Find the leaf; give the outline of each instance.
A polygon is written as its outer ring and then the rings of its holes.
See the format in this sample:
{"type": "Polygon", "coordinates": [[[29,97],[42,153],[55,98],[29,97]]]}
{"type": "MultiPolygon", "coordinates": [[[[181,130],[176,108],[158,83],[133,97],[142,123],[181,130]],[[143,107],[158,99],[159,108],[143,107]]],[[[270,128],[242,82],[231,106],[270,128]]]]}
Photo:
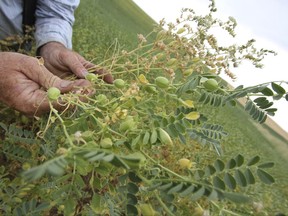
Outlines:
{"type": "Polygon", "coordinates": [[[267,112],[267,115],[271,116],[275,116],[275,112],[267,112]]]}
{"type": "Polygon", "coordinates": [[[132,216],[137,216],[138,215],[138,211],[136,207],[133,205],[129,204],[128,203],[126,207],[127,213],[127,215],[132,216]]]}
{"type": "Polygon", "coordinates": [[[277,110],[277,108],[271,108],[264,110],[269,113],[272,112],[270,113],[275,113],[277,110]]]}
{"type": "Polygon", "coordinates": [[[190,194],[194,191],[195,187],[194,185],[191,185],[186,188],[180,193],[179,194],[180,197],[184,197],[190,194]]]}
{"type": "Polygon", "coordinates": [[[227,186],[231,189],[235,189],[236,187],[236,181],[233,176],[229,173],[225,173],[224,177],[224,181],[227,186]]]}
{"type": "Polygon", "coordinates": [[[68,196],[66,201],[64,203],[65,208],[64,209],[64,215],[74,215],[75,207],[77,204],[75,200],[76,197],[72,196],[68,196]]]}
{"type": "Polygon", "coordinates": [[[258,98],[254,100],[255,103],[256,101],[257,106],[264,106],[268,104],[269,104],[269,100],[268,100],[264,97],[259,97],[261,98],[260,99],[265,98],[262,100],[256,100],[258,99],[260,98],[258,98]]]}
{"type": "Polygon", "coordinates": [[[216,171],[217,170],[213,167],[215,166],[209,165],[205,168],[205,176],[209,177],[209,176],[213,175],[216,171]]]}
{"type": "Polygon", "coordinates": [[[229,100],[229,105],[234,106],[238,105],[237,104],[235,100],[231,100],[230,102],[229,100]]]}
{"type": "Polygon", "coordinates": [[[186,130],[185,126],[184,126],[178,122],[176,122],[175,125],[176,128],[179,133],[183,134],[187,131],[186,130]]]}
{"type": "Polygon", "coordinates": [[[93,195],[90,206],[96,214],[96,212],[99,213],[100,213],[101,209],[101,196],[96,193],[94,194],[93,195]]]}
{"type": "Polygon", "coordinates": [[[257,169],[257,174],[259,178],[262,182],[266,184],[270,184],[275,183],[275,181],[273,177],[269,174],[263,170],[261,169],[257,169]]]}
{"type": "Polygon", "coordinates": [[[236,163],[238,167],[242,166],[244,162],[244,157],[240,154],[238,154],[235,158],[236,163]]]}
{"type": "Polygon", "coordinates": [[[232,169],[236,167],[237,163],[236,163],[235,159],[231,159],[227,162],[226,166],[228,169],[232,169]]]}
{"type": "Polygon", "coordinates": [[[254,165],[260,161],[260,157],[259,156],[255,156],[249,160],[247,164],[247,166],[251,166],[254,165]]]}
{"type": "Polygon", "coordinates": [[[162,185],[158,187],[158,190],[166,190],[172,187],[173,185],[173,183],[171,182],[169,183],[167,183],[162,185]]]}
{"type": "Polygon", "coordinates": [[[236,169],[235,171],[235,175],[234,176],[236,180],[236,181],[240,186],[245,187],[247,186],[247,181],[245,177],[245,176],[241,170],[236,169]]]}
{"type": "Polygon", "coordinates": [[[237,86],[234,90],[240,90],[244,88],[244,86],[242,85],[237,86]]]}
{"type": "Polygon", "coordinates": [[[273,162],[268,162],[261,164],[256,167],[260,168],[270,168],[274,167],[275,163],[273,162]]]}
{"type": "Polygon", "coordinates": [[[247,168],[244,173],[245,176],[248,184],[255,184],[255,178],[253,174],[249,168],[247,168]]]}
{"type": "Polygon", "coordinates": [[[263,95],[268,96],[273,96],[274,94],[272,90],[270,88],[266,87],[264,89],[260,91],[263,95]]]}
{"type": "Polygon", "coordinates": [[[212,189],[212,190],[208,197],[208,200],[217,200],[218,198],[218,192],[216,190],[212,189]]]}
{"type": "Polygon", "coordinates": [[[250,201],[250,198],[246,196],[241,194],[233,193],[225,192],[224,195],[225,198],[233,202],[238,203],[245,203],[250,201]]]}
{"type": "Polygon", "coordinates": [[[267,115],[263,112],[262,112],[264,115],[260,117],[259,118],[259,123],[261,124],[265,122],[267,118],[267,115]]]}
{"type": "Polygon", "coordinates": [[[167,130],[167,131],[169,134],[169,136],[170,134],[172,138],[174,138],[178,136],[178,132],[174,124],[169,124],[167,130]]]}
{"type": "Polygon", "coordinates": [[[138,201],[137,197],[133,194],[131,193],[127,193],[127,200],[128,204],[132,205],[136,205],[138,201]]]}
{"type": "Polygon", "coordinates": [[[219,159],[218,159],[214,162],[214,166],[217,172],[220,172],[224,170],[225,166],[224,162],[219,159]]]}
{"type": "Polygon", "coordinates": [[[209,95],[207,94],[204,92],[204,94],[203,92],[201,96],[198,101],[200,103],[201,103],[205,101],[207,96],[209,95]]]}
{"type": "Polygon", "coordinates": [[[84,155],[85,158],[88,158],[88,161],[92,162],[102,159],[105,155],[107,153],[103,152],[90,152],[84,155]]]}
{"type": "Polygon", "coordinates": [[[197,200],[203,196],[205,192],[205,188],[206,187],[202,186],[194,193],[193,194],[190,198],[193,200],[197,200]]]}
{"type": "Polygon", "coordinates": [[[284,96],[280,94],[276,95],[274,95],[273,98],[273,100],[279,100],[284,96]]]}
{"type": "Polygon", "coordinates": [[[190,113],[185,115],[185,118],[189,120],[195,120],[199,119],[200,115],[200,113],[195,111],[191,112],[190,113]]]}
{"type": "Polygon", "coordinates": [[[138,183],[142,182],[142,179],[137,176],[134,172],[129,172],[128,177],[129,175],[129,179],[133,182],[138,183]]]}
{"type": "Polygon", "coordinates": [[[152,144],[156,143],[158,136],[157,132],[155,128],[154,127],[151,133],[150,139],[150,143],[152,144]]]}
{"type": "Polygon", "coordinates": [[[179,192],[183,187],[183,183],[179,183],[181,184],[178,184],[175,186],[169,189],[169,191],[167,191],[167,194],[171,194],[179,192]]]}
{"type": "Polygon", "coordinates": [[[110,163],[117,167],[124,167],[125,169],[129,169],[129,167],[119,156],[115,155],[114,156],[114,157],[112,161],[110,163]]]}
{"type": "Polygon", "coordinates": [[[55,176],[59,176],[63,175],[65,171],[64,168],[55,163],[52,163],[48,164],[46,168],[46,172],[47,172],[52,175],[55,176]]]}
{"type": "Polygon", "coordinates": [[[213,179],[213,183],[214,187],[224,190],[225,190],[225,185],[224,181],[217,176],[216,175],[213,179]]]}
{"type": "Polygon", "coordinates": [[[144,145],[148,144],[150,136],[150,133],[147,131],[146,131],[143,137],[143,143],[144,145]]]}
{"type": "Polygon", "coordinates": [[[248,100],[245,105],[245,109],[244,107],[245,111],[250,111],[251,110],[253,106],[253,102],[250,100],[248,100]]]}
{"type": "Polygon", "coordinates": [[[132,146],[132,148],[135,147],[137,145],[141,137],[141,135],[139,135],[134,139],[132,140],[131,145],[131,147],[128,147],[131,149],[132,146]]]}
{"type": "Polygon", "coordinates": [[[160,194],[163,201],[167,203],[170,203],[174,201],[175,197],[173,194],[167,194],[166,191],[161,191],[160,194]]]}
{"type": "Polygon", "coordinates": [[[6,133],[8,130],[8,129],[6,125],[4,123],[0,122],[0,127],[2,127],[5,131],[6,133]]]}
{"type": "Polygon", "coordinates": [[[259,97],[255,99],[254,98],[254,102],[257,104],[261,104],[266,101],[267,101],[266,97],[259,97]]]}
{"type": "Polygon", "coordinates": [[[277,94],[282,95],[286,93],[286,90],[282,87],[274,82],[271,83],[272,88],[277,94]]]}
{"type": "Polygon", "coordinates": [[[41,212],[46,209],[50,207],[50,203],[48,202],[42,202],[44,203],[40,203],[37,207],[34,212],[41,212]]]}
{"type": "Polygon", "coordinates": [[[130,182],[127,184],[127,189],[129,193],[134,194],[136,194],[139,190],[138,186],[134,183],[130,182]]]}
{"type": "Polygon", "coordinates": [[[211,96],[212,95],[208,94],[204,102],[202,103],[204,104],[208,104],[211,100],[211,96]]]}
{"type": "Polygon", "coordinates": [[[266,109],[270,107],[275,103],[272,102],[270,102],[264,105],[259,106],[260,109],[266,109]]]}
{"type": "Polygon", "coordinates": [[[148,187],[147,189],[148,191],[152,191],[159,188],[160,185],[161,187],[162,183],[163,182],[159,182],[155,184],[148,187]]]}
{"type": "Polygon", "coordinates": [[[101,160],[107,162],[111,162],[114,158],[114,154],[112,153],[113,154],[109,154],[103,157],[101,160]]]}

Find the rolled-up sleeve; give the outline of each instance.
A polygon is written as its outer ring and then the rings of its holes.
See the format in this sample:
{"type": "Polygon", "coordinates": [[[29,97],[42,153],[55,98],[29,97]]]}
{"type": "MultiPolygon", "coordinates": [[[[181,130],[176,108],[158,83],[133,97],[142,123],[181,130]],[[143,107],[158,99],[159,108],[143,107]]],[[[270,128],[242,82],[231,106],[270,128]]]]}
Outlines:
{"type": "Polygon", "coordinates": [[[37,5],[36,14],[35,12],[36,19],[36,24],[35,22],[36,29],[35,34],[36,44],[37,49],[46,43],[54,41],[62,44],[66,47],[70,49],[72,48],[72,35],[73,29],[72,29],[74,21],[74,11],[78,6],[81,0],[38,0],[37,5]]]}

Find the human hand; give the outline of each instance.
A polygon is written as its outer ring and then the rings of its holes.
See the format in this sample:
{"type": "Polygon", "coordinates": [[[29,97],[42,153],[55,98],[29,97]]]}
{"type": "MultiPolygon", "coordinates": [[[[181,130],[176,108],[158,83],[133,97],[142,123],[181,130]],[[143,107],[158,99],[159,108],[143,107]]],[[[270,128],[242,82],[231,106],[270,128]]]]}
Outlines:
{"type": "MultiPolygon", "coordinates": [[[[69,92],[76,87],[87,88],[91,85],[87,80],[81,79],[73,81],[63,80],[49,72],[42,64],[40,64],[37,58],[31,57],[17,53],[7,52],[0,52],[0,101],[13,108],[27,115],[27,116],[40,115],[51,110],[45,89],[47,89],[53,86],[58,88],[63,93],[69,92]]],[[[57,109],[64,108],[58,103],[54,101],[53,106],[57,109]]]]}
{"type": "MultiPolygon", "coordinates": [[[[60,77],[70,76],[68,75],[75,74],[79,78],[84,78],[88,74],[87,69],[95,67],[95,65],[85,59],[77,53],[68,49],[63,45],[57,42],[50,42],[40,47],[40,54],[44,59],[44,64],[46,68],[54,74],[60,77]]],[[[100,70],[95,70],[95,73],[102,76],[103,80],[108,83],[112,83],[113,79],[112,75],[103,69],[98,69],[100,70]]]]}

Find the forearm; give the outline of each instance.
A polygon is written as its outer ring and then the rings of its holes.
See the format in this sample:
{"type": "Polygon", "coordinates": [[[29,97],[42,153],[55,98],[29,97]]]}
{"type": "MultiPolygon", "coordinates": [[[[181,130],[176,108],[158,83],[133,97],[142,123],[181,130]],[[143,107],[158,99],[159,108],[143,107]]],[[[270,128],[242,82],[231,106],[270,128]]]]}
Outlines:
{"type": "Polygon", "coordinates": [[[56,18],[51,18],[47,19],[43,18],[45,19],[41,19],[36,22],[36,29],[35,33],[36,47],[37,49],[45,44],[49,42],[57,42],[62,44],[67,48],[72,49],[72,27],[63,20],[60,20],[56,18]]]}

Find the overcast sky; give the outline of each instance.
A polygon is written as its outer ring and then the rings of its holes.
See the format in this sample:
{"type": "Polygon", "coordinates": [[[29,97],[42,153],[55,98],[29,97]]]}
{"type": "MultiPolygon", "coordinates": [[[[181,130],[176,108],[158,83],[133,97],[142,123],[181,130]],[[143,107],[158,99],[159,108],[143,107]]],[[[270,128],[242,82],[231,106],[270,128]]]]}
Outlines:
{"type": "MultiPolygon", "coordinates": [[[[230,15],[237,20],[238,25],[236,29],[237,41],[245,42],[252,38],[256,39],[257,47],[262,48],[271,49],[277,52],[277,56],[269,55],[263,62],[265,66],[263,69],[255,69],[251,64],[247,63],[242,64],[237,70],[233,70],[238,79],[232,85],[236,86],[240,84],[247,86],[259,84],[270,81],[288,81],[287,65],[288,61],[288,0],[216,0],[217,11],[216,16],[225,21],[230,15]]],[[[175,22],[176,18],[180,15],[181,9],[186,7],[194,9],[197,13],[206,14],[208,10],[209,0],[134,0],[141,8],[157,22],[164,18],[169,22],[175,22]]],[[[272,118],[284,129],[288,132],[288,102],[283,100],[274,104],[278,109],[276,116],[272,118]]],[[[287,91],[288,85],[283,86],[287,91]]],[[[224,75],[224,79],[228,80],[224,75]]]]}

